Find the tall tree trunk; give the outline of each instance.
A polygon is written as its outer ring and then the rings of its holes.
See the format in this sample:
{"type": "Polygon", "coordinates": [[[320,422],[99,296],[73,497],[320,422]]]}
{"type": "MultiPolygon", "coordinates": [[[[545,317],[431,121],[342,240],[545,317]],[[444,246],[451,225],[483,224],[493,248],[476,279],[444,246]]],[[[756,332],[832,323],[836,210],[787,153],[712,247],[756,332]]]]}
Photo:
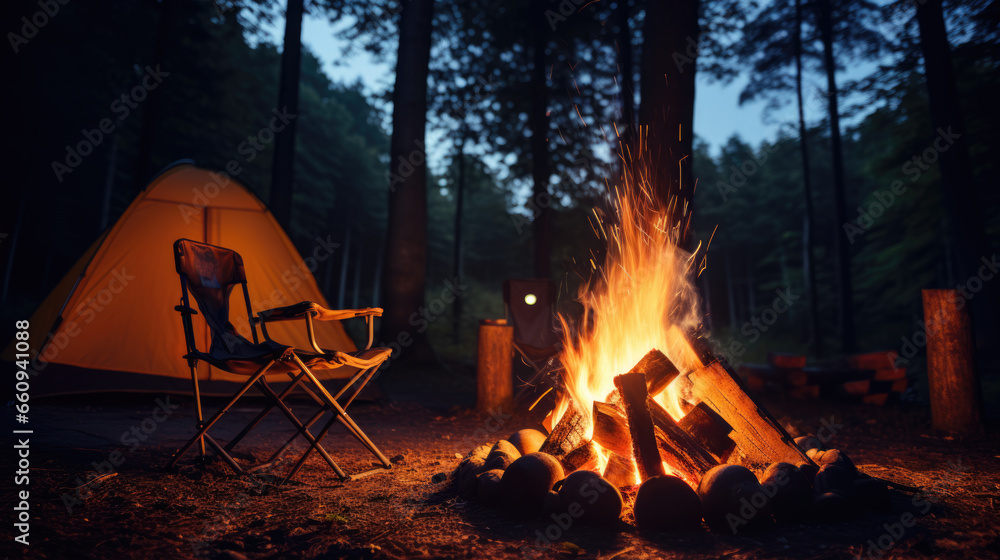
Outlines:
{"type": "Polygon", "coordinates": [[[551,176],[548,145],[549,118],[547,114],[549,94],[546,75],[548,57],[549,27],[544,12],[548,5],[540,2],[536,4],[529,4],[529,16],[533,24],[532,65],[530,81],[530,93],[531,103],[529,123],[532,131],[531,142],[531,150],[533,193],[531,209],[536,213],[532,225],[534,244],[534,273],[537,278],[550,278],[550,238],[551,202],[548,185],[551,176]]]}
{"type": "Polygon", "coordinates": [[[748,251],[745,254],[747,270],[747,291],[748,313],[748,320],[752,320],[756,310],[756,289],[754,277],[754,264],[752,256],[748,251]]]}
{"type": "MultiPolygon", "coordinates": [[[[986,235],[984,221],[979,205],[969,153],[967,134],[963,121],[957,86],[943,14],[941,0],[927,0],[918,4],[917,15],[927,83],[930,112],[935,137],[943,137],[952,144],[938,154],[944,193],[952,234],[960,281],[964,285],[969,278],[978,278],[983,259],[989,262],[995,253],[986,235]]],[[[983,289],[971,301],[977,351],[980,361],[993,353],[986,351],[997,344],[996,318],[1000,316],[1000,281],[982,282],[983,289]]]]}
{"type": "MultiPolygon", "coordinates": [[[[143,105],[138,144],[135,169],[133,176],[133,189],[137,194],[144,189],[150,177],[151,171],[152,146],[156,135],[156,125],[159,121],[160,101],[162,90],[160,86],[148,91],[147,97],[143,105]]],[[[160,4],[160,14],[154,39],[152,67],[157,68],[164,64],[166,54],[169,42],[169,33],[175,0],[163,0],[160,4]]]]}
{"type": "Polygon", "coordinates": [[[647,3],[641,60],[639,124],[649,128],[646,132],[648,156],[653,166],[651,170],[654,189],[658,193],[662,207],[670,211],[671,223],[678,228],[678,240],[681,247],[689,247],[689,221],[694,188],[691,171],[695,90],[695,77],[699,31],[698,20],[699,0],[679,0],[675,2],[652,1],[647,3]]]}
{"type": "Polygon", "coordinates": [[[738,332],[737,319],[738,315],[734,281],[732,270],[730,250],[728,248],[725,252],[725,273],[727,296],[729,311],[729,318],[731,337],[735,338],[738,332]]]}
{"type": "Polygon", "coordinates": [[[331,255],[326,261],[324,266],[323,279],[322,292],[328,301],[334,301],[331,290],[332,286],[332,281],[334,274],[334,260],[331,255]]]}
{"type": "Polygon", "coordinates": [[[99,231],[102,232],[107,228],[110,218],[110,208],[114,182],[117,166],[117,157],[119,146],[118,136],[116,133],[112,139],[112,144],[109,156],[107,172],[106,171],[105,183],[99,227],[99,231]]]}
{"type": "Polygon", "coordinates": [[[635,90],[633,60],[632,35],[630,24],[630,18],[631,4],[630,0],[619,0],[617,8],[619,23],[619,32],[617,41],[620,70],[622,78],[621,86],[622,106],[622,120],[624,124],[623,136],[622,140],[626,145],[630,145],[635,135],[636,122],[635,109],[635,90]]]}
{"type": "Polygon", "coordinates": [[[809,308],[810,341],[816,356],[822,355],[822,342],[813,256],[815,243],[814,214],[812,202],[812,193],[810,157],[807,137],[808,133],[804,113],[802,49],[802,39],[803,13],[802,0],[796,0],[796,29],[794,39],[796,74],[796,92],[803,180],[803,192],[805,211],[803,218],[803,264],[809,308]]]}
{"type": "Polygon", "coordinates": [[[356,247],[355,253],[356,253],[355,259],[352,292],[352,302],[351,307],[357,310],[360,306],[360,293],[361,275],[364,255],[363,246],[359,243],[356,247]]]}
{"type": "MultiPolygon", "coordinates": [[[[288,0],[286,8],[285,27],[279,84],[278,109],[293,115],[298,115],[299,87],[301,64],[301,33],[304,8],[304,0],[288,0]]],[[[290,227],[293,203],[296,121],[293,117],[283,130],[276,133],[270,197],[270,209],[275,218],[287,231],[290,227]]]]}
{"type": "MultiPolygon", "coordinates": [[[[0,303],[6,303],[14,265],[14,259],[23,222],[23,217],[28,196],[25,192],[22,192],[20,197],[15,224],[9,240],[3,239],[9,246],[7,265],[4,275],[2,290],[0,290],[0,303]]],[[[50,256],[53,251],[46,251],[50,256]]],[[[46,286],[43,282],[42,286],[44,290],[46,286]]]]}
{"type": "Polygon", "coordinates": [[[385,239],[381,239],[376,255],[377,256],[375,269],[373,277],[371,304],[372,307],[380,307],[382,293],[381,288],[383,276],[386,248],[385,243],[385,239]]]}
{"type": "Polygon", "coordinates": [[[846,207],[846,196],[843,172],[843,159],[841,135],[839,124],[838,92],[835,73],[836,69],[833,47],[833,17],[831,0],[820,0],[818,8],[818,20],[823,48],[823,56],[828,88],[828,111],[830,124],[836,231],[835,237],[838,289],[841,352],[848,353],[856,350],[856,337],[853,312],[850,245],[840,226],[847,222],[846,207]]]}
{"type": "MultiPolygon", "coordinates": [[[[454,224],[453,277],[456,285],[461,285],[463,272],[462,229],[463,206],[466,177],[465,168],[465,142],[466,134],[463,129],[458,151],[458,171],[456,195],[456,204],[454,224]]],[[[453,304],[453,314],[452,321],[454,342],[459,343],[460,322],[462,313],[462,297],[457,297],[453,304]]]]}
{"type": "Polygon", "coordinates": [[[345,221],[346,227],[341,258],[341,265],[338,289],[337,306],[338,309],[345,309],[345,300],[347,285],[351,239],[351,233],[350,220],[345,221]]]}
{"type": "Polygon", "coordinates": [[[384,342],[401,346],[401,359],[421,363],[437,361],[423,323],[411,324],[410,317],[418,314],[425,302],[427,237],[427,177],[425,143],[429,60],[431,43],[433,0],[412,0],[404,2],[399,25],[399,42],[393,99],[390,159],[393,170],[390,187],[383,294],[385,311],[381,328],[384,342]]]}

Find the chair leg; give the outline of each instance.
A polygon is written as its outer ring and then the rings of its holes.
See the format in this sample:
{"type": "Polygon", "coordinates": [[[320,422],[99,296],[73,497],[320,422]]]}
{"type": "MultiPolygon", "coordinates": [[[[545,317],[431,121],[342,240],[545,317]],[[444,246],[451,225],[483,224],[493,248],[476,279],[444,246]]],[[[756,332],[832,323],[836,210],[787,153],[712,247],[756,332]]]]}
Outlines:
{"type": "MultiPolygon", "coordinates": [[[[203,419],[203,414],[200,397],[200,390],[197,375],[197,365],[189,362],[192,377],[193,389],[193,393],[195,401],[196,411],[196,429],[200,429],[202,427],[203,419]]],[[[202,457],[206,456],[206,451],[204,438],[199,438],[199,450],[202,457]]]]}
{"type": "MultiPolygon", "coordinates": [[[[208,422],[201,426],[195,436],[191,438],[188,442],[177,451],[166,468],[170,469],[174,467],[178,461],[196,441],[204,442],[208,430],[248,391],[251,386],[264,376],[266,372],[275,362],[275,360],[271,360],[256,373],[243,385],[238,393],[211,418],[208,422]]],[[[213,444],[217,451],[227,459],[231,466],[235,463],[221,447],[214,443],[214,438],[209,437],[208,441],[213,444]]]]}
{"type": "MultiPolygon", "coordinates": [[[[370,368],[367,370],[361,370],[350,379],[332,399],[339,401],[340,397],[349,389],[356,384],[359,378],[367,372],[367,376],[360,384],[345,404],[341,405],[345,411],[370,380],[378,368],[370,368]]],[[[303,391],[322,407],[305,425],[307,428],[312,426],[325,412],[331,408],[322,398],[318,396],[306,386],[302,386],[303,391]]],[[[299,434],[295,434],[275,453],[269,461],[270,462],[286,449],[299,434]]],[[[344,422],[345,427],[347,427],[356,438],[365,443],[356,430],[344,422]]],[[[334,413],[334,417],[338,416],[334,413]]]]}
{"type": "MultiPolygon", "coordinates": [[[[377,366],[368,369],[364,378],[345,403],[342,405],[345,410],[349,407],[360,393],[368,384],[378,369],[377,366]]],[[[351,380],[354,382],[357,377],[351,380]]],[[[337,397],[339,400],[339,393],[337,397]]]]}
{"type": "MultiPolygon", "coordinates": [[[[231,451],[237,444],[272,411],[275,404],[271,403],[264,408],[252,422],[245,426],[243,430],[228,443],[225,447],[226,451],[231,451]]],[[[303,374],[296,375],[288,374],[291,379],[291,383],[285,388],[279,396],[282,399],[302,381],[303,374]]]]}
{"type": "MultiPolygon", "coordinates": [[[[311,451],[319,445],[319,443],[328,432],[337,416],[334,416],[327,422],[316,437],[317,442],[315,445],[311,445],[300,457],[287,474],[281,483],[283,484],[289,480],[295,475],[305,462],[311,451]]],[[[340,477],[345,480],[351,477],[340,477]]]]}
{"type": "MultiPolygon", "coordinates": [[[[346,422],[338,413],[334,412],[333,418],[338,420],[348,429],[350,433],[364,445],[371,453],[376,454],[377,450],[371,442],[366,437],[357,425],[351,419],[350,423],[346,422]]],[[[323,407],[322,413],[332,408],[324,402],[322,398],[317,395],[311,390],[307,386],[303,386],[303,391],[307,393],[312,399],[323,407]]],[[[345,416],[346,416],[346,406],[343,407],[345,416]]]]}
{"type": "Polygon", "coordinates": [[[347,476],[332,458],[319,443],[319,442],[298,419],[294,414],[282,401],[278,400],[278,396],[266,383],[262,383],[258,387],[274,400],[274,405],[281,410],[297,429],[302,436],[311,444],[310,449],[314,447],[327,463],[335,472],[341,480],[347,480],[347,476]]]}
{"type": "Polygon", "coordinates": [[[385,468],[391,468],[391,463],[377,447],[357,425],[340,405],[319,381],[298,355],[292,353],[291,356],[301,370],[306,374],[317,389],[341,420],[352,432],[380,461],[385,468]]]}
{"type": "MultiPolygon", "coordinates": [[[[287,450],[299,435],[296,431],[266,462],[272,462],[287,450]]],[[[309,428],[328,411],[328,407],[324,406],[312,416],[308,421],[304,423],[305,428],[309,428]]]]}

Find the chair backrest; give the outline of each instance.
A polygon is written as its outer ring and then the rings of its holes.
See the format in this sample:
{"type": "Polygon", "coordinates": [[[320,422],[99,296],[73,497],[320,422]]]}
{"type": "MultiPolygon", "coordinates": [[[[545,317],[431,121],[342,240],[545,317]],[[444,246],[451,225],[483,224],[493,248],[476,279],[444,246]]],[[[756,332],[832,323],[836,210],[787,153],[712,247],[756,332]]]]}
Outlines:
{"type": "Polygon", "coordinates": [[[514,340],[518,342],[541,348],[549,347],[560,342],[554,327],[556,288],[550,279],[509,279],[503,283],[503,296],[508,320],[514,328],[514,340]]]}
{"type": "MultiPolygon", "coordinates": [[[[189,307],[188,292],[193,296],[211,331],[212,337],[210,354],[224,350],[229,354],[238,353],[239,347],[251,345],[250,341],[240,335],[230,321],[230,296],[236,284],[242,286],[247,309],[247,314],[255,345],[257,341],[256,329],[252,319],[246,276],[242,257],[232,250],[187,239],[178,239],[173,246],[176,270],[181,278],[183,304],[189,307]]],[[[186,323],[185,328],[189,351],[196,350],[193,332],[186,323]]]]}

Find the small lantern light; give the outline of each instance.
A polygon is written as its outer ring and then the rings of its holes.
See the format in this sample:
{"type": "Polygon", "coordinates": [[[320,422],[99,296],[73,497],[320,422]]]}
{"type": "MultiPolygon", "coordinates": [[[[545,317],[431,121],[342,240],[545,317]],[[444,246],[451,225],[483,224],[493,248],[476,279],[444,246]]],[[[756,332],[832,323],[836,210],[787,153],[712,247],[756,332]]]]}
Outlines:
{"type": "Polygon", "coordinates": [[[535,305],[537,301],[537,297],[533,293],[529,293],[525,295],[524,300],[526,304],[530,306],[535,305]]]}

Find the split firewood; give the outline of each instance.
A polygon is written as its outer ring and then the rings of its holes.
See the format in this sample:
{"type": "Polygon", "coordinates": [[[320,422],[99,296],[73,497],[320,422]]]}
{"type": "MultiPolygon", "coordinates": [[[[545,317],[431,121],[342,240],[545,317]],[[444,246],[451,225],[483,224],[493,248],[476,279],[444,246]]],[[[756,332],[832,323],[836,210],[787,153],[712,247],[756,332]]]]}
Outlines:
{"type": "Polygon", "coordinates": [[[748,395],[736,376],[719,361],[689,373],[688,377],[692,384],[692,393],[695,398],[705,402],[733,427],[732,437],[736,443],[741,456],[751,463],[766,465],[776,462],[786,462],[797,464],[810,461],[794,444],[793,440],[775,419],[748,395]]]}
{"type": "Polygon", "coordinates": [[[635,486],[635,465],[631,458],[627,455],[624,456],[614,452],[610,452],[608,463],[602,476],[618,488],[625,488],[635,486]]]}
{"type": "Polygon", "coordinates": [[[720,416],[705,403],[700,403],[682,418],[678,424],[682,430],[692,437],[698,444],[710,453],[721,463],[726,463],[737,445],[729,436],[733,428],[720,416]]]}
{"type": "Polygon", "coordinates": [[[679,369],[685,373],[702,368],[707,364],[718,360],[712,354],[707,340],[695,336],[687,337],[680,328],[675,325],[668,330],[668,345],[667,352],[672,356],[679,369]]]}
{"type": "Polygon", "coordinates": [[[593,443],[589,441],[564,456],[559,458],[565,472],[570,473],[581,469],[588,470],[595,469],[598,465],[598,456],[597,451],[593,443]]]}
{"type": "Polygon", "coordinates": [[[570,397],[568,407],[559,421],[545,440],[539,451],[553,456],[560,459],[582,445],[587,442],[587,419],[580,411],[578,405],[570,397]]]}
{"type": "Polygon", "coordinates": [[[627,457],[632,454],[632,444],[625,413],[619,408],[607,403],[595,401],[593,409],[593,420],[594,428],[592,440],[602,447],[620,455],[627,457]]]}
{"type": "Polygon", "coordinates": [[[649,395],[656,396],[666,388],[679,374],[678,368],[659,350],[653,349],[644,356],[628,373],[645,373],[646,379],[647,391],[649,395]]]}
{"type": "Polygon", "coordinates": [[[632,443],[632,454],[635,458],[642,480],[664,474],[660,452],[657,445],[654,427],[647,404],[648,395],[645,375],[641,373],[627,373],[614,377],[614,383],[621,395],[632,443]]]}
{"type": "Polygon", "coordinates": [[[669,414],[653,398],[647,398],[647,405],[651,419],[655,428],[655,434],[659,451],[663,460],[676,470],[682,470],[691,480],[699,480],[706,472],[720,463],[711,454],[677,424],[669,414]]]}

